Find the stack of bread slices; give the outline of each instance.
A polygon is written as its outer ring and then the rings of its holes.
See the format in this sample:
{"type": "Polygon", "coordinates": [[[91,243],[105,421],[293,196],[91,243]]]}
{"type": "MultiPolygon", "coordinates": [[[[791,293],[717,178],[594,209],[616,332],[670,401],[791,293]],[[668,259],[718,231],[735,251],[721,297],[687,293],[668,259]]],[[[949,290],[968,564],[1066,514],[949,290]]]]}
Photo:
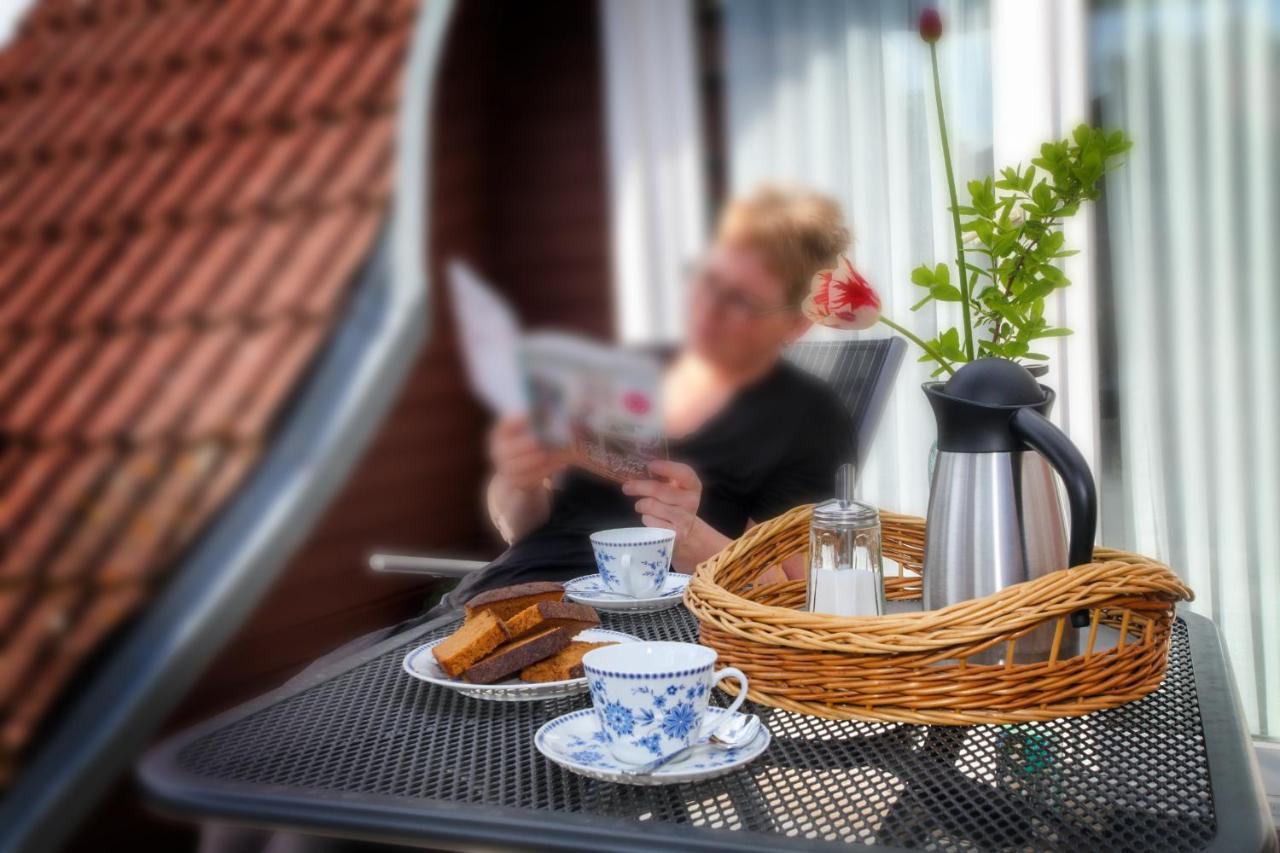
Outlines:
{"type": "Polygon", "coordinates": [[[448,676],[479,684],[491,684],[515,677],[527,682],[551,682],[583,677],[582,657],[591,649],[610,644],[573,640],[579,633],[599,625],[599,616],[591,606],[565,601],[562,584],[547,582],[533,582],[489,590],[474,597],[465,606],[466,617],[459,629],[432,649],[435,659],[448,676]]]}

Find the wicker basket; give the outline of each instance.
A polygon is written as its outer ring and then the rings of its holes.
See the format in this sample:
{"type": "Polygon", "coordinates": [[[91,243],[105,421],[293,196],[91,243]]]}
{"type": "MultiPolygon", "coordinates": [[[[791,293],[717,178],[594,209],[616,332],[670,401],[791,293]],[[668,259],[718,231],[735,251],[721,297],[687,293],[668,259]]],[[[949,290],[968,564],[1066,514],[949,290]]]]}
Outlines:
{"type": "MultiPolygon", "coordinates": [[[[750,676],[750,698],[763,704],[826,718],[955,725],[1040,721],[1114,707],[1146,695],[1162,682],[1176,601],[1192,599],[1192,593],[1168,567],[1143,557],[1109,549],[1096,549],[1095,561],[939,610],[872,617],[841,617],[805,612],[805,581],[751,586],[762,570],[807,548],[811,506],[803,506],[755,527],[697,568],[684,600],[699,621],[702,642],[718,650],[722,663],[740,668],[750,676]],[[1042,624],[1057,622],[1049,661],[1013,664],[1016,641],[1042,624]],[[1069,658],[1059,650],[1070,614],[1087,609],[1091,616],[1083,651],[1069,658]],[[966,658],[1003,643],[1006,663],[979,665],[966,658]],[[1119,630],[1119,638],[1110,649],[1098,644],[1098,627],[1104,624],[1119,630]]],[[[924,520],[881,512],[884,555],[900,563],[906,576],[886,579],[886,597],[892,601],[921,597],[924,520]]]]}

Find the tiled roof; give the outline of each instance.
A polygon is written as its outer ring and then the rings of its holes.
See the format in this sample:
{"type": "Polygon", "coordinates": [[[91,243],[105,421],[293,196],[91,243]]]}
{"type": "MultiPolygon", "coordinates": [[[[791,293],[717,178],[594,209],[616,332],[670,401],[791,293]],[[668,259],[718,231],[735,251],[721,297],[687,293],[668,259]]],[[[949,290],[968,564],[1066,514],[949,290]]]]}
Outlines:
{"type": "Polygon", "coordinates": [[[276,419],[327,336],[382,222],[390,187],[396,101],[414,3],[410,0],[42,0],[0,62],[0,545],[0,779],[84,658],[154,591],[157,581],[252,469],[276,419]]]}

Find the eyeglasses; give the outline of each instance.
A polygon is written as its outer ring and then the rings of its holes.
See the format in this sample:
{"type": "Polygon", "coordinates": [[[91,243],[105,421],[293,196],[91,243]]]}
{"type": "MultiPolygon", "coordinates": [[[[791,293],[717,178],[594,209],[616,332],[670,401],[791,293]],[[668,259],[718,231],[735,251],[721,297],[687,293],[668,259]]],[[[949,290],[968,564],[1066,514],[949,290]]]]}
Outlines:
{"type": "Polygon", "coordinates": [[[759,300],[728,287],[717,278],[716,274],[704,265],[696,265],[690,276],[692,293],[697,297],[709,299],[727,315],[739,319],[756,319],[794,310],[794,306],[788,303],[769,305],[762,304],[759,300]]]}

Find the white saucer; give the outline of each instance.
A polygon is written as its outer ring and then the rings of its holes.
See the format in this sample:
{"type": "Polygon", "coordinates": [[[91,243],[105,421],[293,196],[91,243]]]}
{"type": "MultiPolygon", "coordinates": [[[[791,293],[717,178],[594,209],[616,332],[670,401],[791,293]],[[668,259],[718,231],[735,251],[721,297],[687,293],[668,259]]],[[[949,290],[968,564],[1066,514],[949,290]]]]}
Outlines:
{"type": "Polygon", "coordinates": [[[653,612],[665,610],[679,605],[691,576],[670,571],[665,579],[662,592],[655,596],[634,599],[604,593],[606,589],[598,574],[585,575],[564,583],[566,597],[574,601],[592,606],[598,610],[613,612],[653,612]]]}
{"type": "MultiPolygon", "coordinates": [[[[748,764],[766,750],[772,740],[767,728],[761,726],[760,731],[747,745],[731,749],[703,746],[694,749],[688,755],[644,776],[629,776],[621,772],[623,765],[610,754],[594,708],[587,708],[569,713],[547,722],[535,733],[535,746],[547,759],[575,773],[603,781],[646,786],[695,782],[710,779],[730,773],[748,764]]],[[[713,720],[724,715],[725,708],[710,707],[707,712],[713,720]]]]}
{"type": "MultiPolygon", "coordinates": [[[[447,675],[439,665],[430,650],[446,638],[441,638],[415,648],[403,660],[402,667],[406,673],[425,682],[454,690],[468,697],[497,701],[534,701],[576,695],[587,691],[586,677],[554,682],[528,683],[515,678],[492,684],[473,684],[447,675]]],[[[573,639],[588,642],[641,642],[640,638],[620,632],[604,629],[588,629],[577,634],[573,639]]]]}

